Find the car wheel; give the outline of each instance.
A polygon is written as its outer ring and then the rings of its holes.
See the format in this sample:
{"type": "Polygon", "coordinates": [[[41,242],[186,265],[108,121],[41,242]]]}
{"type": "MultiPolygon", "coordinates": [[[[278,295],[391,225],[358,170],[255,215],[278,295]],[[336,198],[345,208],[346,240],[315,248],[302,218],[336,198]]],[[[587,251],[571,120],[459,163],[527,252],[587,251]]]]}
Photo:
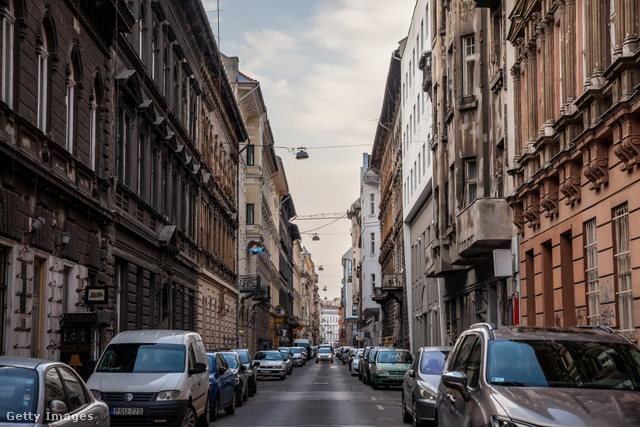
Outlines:
{"type": "Polygon", "coordinates": [[[319,363],[317,359],[315,363],[319,363]]]}
{"type": "Polygon", "coordinates": [[[245,401],[245,403],[248,399],[248,386],[243,397],[243,401],[245,401]]]}
{"type": "Polygon", "coordinates": [[[234,393],[232,397],[232,400],[229,406],[225,408],[225,413],[228,415],[233,415],[235,412],[237,403],[236,394],[234,393]]]}
{"type": "Polygon", "coordinates": [[[243,406],[242,399],[242,391],[241,384],[235,394],[236,398],[235,397],[237,407],[241,407],[243,406]]]}
{"type": "Polygon", "coordinates": [[[417,409],[416,404],[414,399],[414,401],[412,407],[413,412],[412,421],[413,426],[416,427],[423,425],[422,422],[419,421],[417,415],[417,409]]]}
{"type": "Polygon", "coordinates": [[[280,376],[280,380],[285,380],[286,378],[286,373],[283,373],[281,377],[280,376]]]}
{"type": "Polygon", "coordinates": [[[198,423],[200,427],[207,427],[208,425],[209,410],[210,400],[210,396],[211,395],[207,394],[205,409],[203,412],[202,416],[198,419],[198,423]]]}
{"type": "Polygon", "coordinates": [[[375,383],[375,379],[373,378],[371,378],[370,383],[373,389],[376,390],[379,388],[377,384],[375,383]]]}
{"type": "Polygon", "coordinates": [[[211,409],[210,415],[209,417],[210,421],[215,421],[218,419],[219,409],[219,395],[217,394],[215,395],[213,407],[211,409]]]}
{"type": "Polygon", "coordinates": [[[184,416],[182,424],[182,427],[195,427],[196,425],[196,412],[192,405],[189,403],[186,407],[184,416]]]}
{"type": "Polygon", "coordinates": [[[412,419],[411,414],[409,414],[407,410],[405,398],[404,393],[402,395],[402,418],[404,423],[411,423],[412,419]]]}
{"type": "Polygon", "coordinates": [[[254,396],[256,391],[257,386],[256,385],[256,380],[254,379],[249,385],[249,390],[248,392],[250,397],[254,396]]]}

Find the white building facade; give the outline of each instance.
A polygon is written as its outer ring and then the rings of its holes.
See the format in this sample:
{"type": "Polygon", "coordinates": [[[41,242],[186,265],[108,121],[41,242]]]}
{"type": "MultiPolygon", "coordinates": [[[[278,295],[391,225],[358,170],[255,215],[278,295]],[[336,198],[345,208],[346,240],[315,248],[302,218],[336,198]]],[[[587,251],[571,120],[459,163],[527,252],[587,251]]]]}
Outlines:
{"type": "Polygon", "coordinates": [[[338,307],[330,306],[323,306],[321,309],[321,344],[329,344],[335,347],[339,345],[339,326],[340,316],[338,307]]]}
{"type": "Polygon", "coordinates": [[[361,298],[363,345],[381,345],[381,339],[382,335],[380,305],[372,299],[380,290],[382,282],[381,273],[381,266],[379,262],[381,241],[379,216],[380,195],[379,176],[378,171],[369,167],[370,156],[366,153],[363,158],[363,165],[361,171],[360,217],[361,229],[361,257],[361,283],[362,289],[361,298]]]}
{"type": "Polygon", "coordinates": [[[433,181],[433,168],[431,150],[432,142],[432,105],[430,97],[423,84],[431,71],[432,0],[417,0],[407,37],[400,44],[401,66],[401,104],[402,126],[403,201],[405,260],[405,269],[407,285],[406,306],[408,310],[409,332],[412,352],[421,346],[444,344],[443,314],[441,307],[443,283],[441,279],[427,278],[425,249],[434,236],[433,181]]]}

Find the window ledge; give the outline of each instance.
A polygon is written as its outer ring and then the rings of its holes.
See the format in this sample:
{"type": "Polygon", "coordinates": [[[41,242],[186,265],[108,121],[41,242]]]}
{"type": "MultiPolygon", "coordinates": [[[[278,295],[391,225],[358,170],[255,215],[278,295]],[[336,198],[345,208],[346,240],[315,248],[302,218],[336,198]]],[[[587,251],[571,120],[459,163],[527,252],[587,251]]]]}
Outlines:
{"type": "Polygon", "coordinates": [[[463,97],[462,98],[459,102],[458,101],[457,108],[461,111],[476,108],[477,108],[477,100],[475,96],[476,95],[468,95],[463,97]]]}

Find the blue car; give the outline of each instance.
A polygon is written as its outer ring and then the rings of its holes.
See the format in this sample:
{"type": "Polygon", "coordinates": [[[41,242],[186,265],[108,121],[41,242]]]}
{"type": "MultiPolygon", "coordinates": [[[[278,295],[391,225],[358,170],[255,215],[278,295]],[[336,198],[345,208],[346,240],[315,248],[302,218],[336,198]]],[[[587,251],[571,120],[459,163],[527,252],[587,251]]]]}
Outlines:
{"type": "Polygon", "coordinates": [[[231,415],[235,413],[236,405],[236,376],[229,367],[224,357],[219,352],[207,352],[207,356],[209,367],[210,397],[210,420],[215,421],[218,417],[218,413],[220,409],[224,409],[226,414],[231,415]]]}

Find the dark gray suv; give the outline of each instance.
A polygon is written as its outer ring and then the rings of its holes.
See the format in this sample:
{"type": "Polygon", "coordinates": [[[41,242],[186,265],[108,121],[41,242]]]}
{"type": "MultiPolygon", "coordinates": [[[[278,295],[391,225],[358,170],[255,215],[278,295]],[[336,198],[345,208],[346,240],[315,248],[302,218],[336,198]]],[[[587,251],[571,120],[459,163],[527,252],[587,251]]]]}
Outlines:
{"type": "Polygon", "coordinates": [[[540,426],[640,426],[640,349],[626,338],[605,327],[545,328],[519,327],[497,327],[485,323],[473,325],[458,338],[445,367],[438,390],[436,405],[436,425],[447,426],[535,427],[540,426]]]}

